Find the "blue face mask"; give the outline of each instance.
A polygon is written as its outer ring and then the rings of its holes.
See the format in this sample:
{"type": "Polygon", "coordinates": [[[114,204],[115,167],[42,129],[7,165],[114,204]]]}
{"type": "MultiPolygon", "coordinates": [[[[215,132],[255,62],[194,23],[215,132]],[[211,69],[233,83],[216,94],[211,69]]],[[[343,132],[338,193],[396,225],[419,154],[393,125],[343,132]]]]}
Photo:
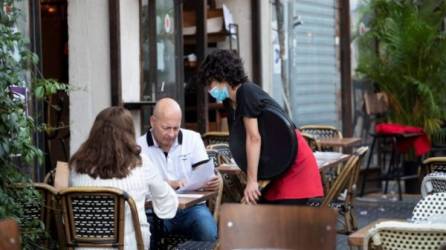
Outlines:
{"type": "Polygon", "coordinates": [[[219,102],[223,102],[226,98],[229,98],[229,93],[227,88],[226,86],[222,89],[221,89],[217,87],[212,88],[209,92],[209,94],[219,102]]]}

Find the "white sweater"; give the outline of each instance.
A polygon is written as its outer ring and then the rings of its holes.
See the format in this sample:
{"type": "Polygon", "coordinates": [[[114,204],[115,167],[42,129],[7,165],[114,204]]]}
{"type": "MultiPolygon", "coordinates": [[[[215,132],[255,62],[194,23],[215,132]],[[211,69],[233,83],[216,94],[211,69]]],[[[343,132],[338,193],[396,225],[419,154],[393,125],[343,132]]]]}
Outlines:
{"type": "MultiPolygon", "coordinates": [[[[72,170],[70,174],[70,186],[92,186],[115,187],[127,192],[135,201],[137,208],[145,249],[148,249],[150,244],[150,228],[146,217],[144,205],[147,195],[151,195],[153,208],[158,217],[165,219],[174,217],[176,213],[178,205],[178,199],[173,189],[169,186],[167,182],[163,181],[157,169],[146,155],[141,154],[142,162],[142,166],[138,166],[131,171],[127,177],[120,179],[115,178],[111,179],[107,179],[93,178],[86,174],[79,174],[72,170]]],[[[134,231],[133,223],[131,217],[131,211],[126,204],[125,215],[125,249],[137,249],[136,241],[134,231]]]]}

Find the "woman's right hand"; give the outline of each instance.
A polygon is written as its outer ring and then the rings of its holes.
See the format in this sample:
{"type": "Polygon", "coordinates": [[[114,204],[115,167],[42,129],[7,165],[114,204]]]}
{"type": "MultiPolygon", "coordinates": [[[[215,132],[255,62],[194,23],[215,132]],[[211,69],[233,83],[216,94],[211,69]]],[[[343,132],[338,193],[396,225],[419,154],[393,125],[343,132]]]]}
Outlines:
{"type": "Polygon", "coordinates": [[[184,186],[185,186],[186,182],[185,180],[169,180],[171,181],[167,181],[171,187],[175,190],[176,190],[184,186]]]}
{"type": "Polygon", "coordinates": [[[248,181],[244,191],[244,201],[248,204],[257,204],[257,200],[260,198],[261,194],[258,184],[256,181],[248,181]]]}

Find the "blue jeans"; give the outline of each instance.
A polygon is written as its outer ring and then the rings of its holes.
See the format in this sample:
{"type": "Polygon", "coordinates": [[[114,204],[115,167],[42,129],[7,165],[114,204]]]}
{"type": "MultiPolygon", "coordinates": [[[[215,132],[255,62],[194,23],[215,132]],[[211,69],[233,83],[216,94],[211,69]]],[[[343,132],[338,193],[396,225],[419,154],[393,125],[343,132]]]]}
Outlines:
{"type": "Polygon", "coordinates": [[[207,206],[203,203],[204,204],[198,204],[187,209],[179,210],[174,218],[170,219],[163,220],[164,229],[166,233],[178,233],[186,236],[191,239],[195,241],[215,241],[217,238],[217,226],[215,221],[207,206]]]}
{"type": "MultiPolygon", "coordinates": [[[[217,238],[217,225],[212,215],[205,203],[199,204],[186,209],[178,210],[175,217],[171,219],[162,220],[164,228],[163,229],[164,233],[169,234],[174,233],[183,235],[195,241],[215,241],[217,238]]],[[[148,219],[151,226],[152,239],[155,240],[156,236],[154,238],[153,222],[152,224],[153,215],[148,214],[148,219]]],[[[153,246],[153,243],[151,239],[151,246],[153,246]]]]}

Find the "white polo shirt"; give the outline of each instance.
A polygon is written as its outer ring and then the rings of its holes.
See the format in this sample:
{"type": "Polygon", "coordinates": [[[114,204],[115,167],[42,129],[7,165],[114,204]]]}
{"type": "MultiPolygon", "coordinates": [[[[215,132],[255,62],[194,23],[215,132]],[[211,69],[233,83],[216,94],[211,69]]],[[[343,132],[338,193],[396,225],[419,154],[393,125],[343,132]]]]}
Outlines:
{"type": "Polygon", "coordinates": [[[193,169],[202,164],[208,164],[208,167],[214,167],[208,156],[203,142],[199,133],[186,129],[180,129],[178,136],[176,140],[168,152],[167,157],[152,135],[151,130],[137,139],[137,142],[141,148],[142,152],[148,156],[155,166],[157,166],[164,180],[174,180],[189,179],[193,169]]]}

